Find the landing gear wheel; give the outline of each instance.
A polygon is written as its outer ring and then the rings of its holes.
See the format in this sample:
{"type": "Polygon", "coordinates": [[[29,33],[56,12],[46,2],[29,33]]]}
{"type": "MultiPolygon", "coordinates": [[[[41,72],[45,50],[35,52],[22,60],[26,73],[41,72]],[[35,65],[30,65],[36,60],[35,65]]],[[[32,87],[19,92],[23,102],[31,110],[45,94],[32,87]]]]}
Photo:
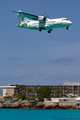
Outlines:
{"type": "Polygon", "coordinates": [[[39,29],[39,31],[42,31],[42,29],[39,29]]]}
{"type": "Polygon", "coordinates": [[[48,33],[51,33],[51,30],[49,30],[48,33]]]}
{"type": "Polygon", "coordinates": [[[66,29],[67,30],[70,28],[67,26],[66,29]]]}

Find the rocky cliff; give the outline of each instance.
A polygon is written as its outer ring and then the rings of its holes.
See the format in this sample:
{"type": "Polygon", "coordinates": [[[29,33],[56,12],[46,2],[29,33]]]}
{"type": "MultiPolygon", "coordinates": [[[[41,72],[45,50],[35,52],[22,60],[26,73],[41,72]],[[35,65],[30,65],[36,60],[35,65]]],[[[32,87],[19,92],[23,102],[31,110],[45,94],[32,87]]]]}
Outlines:
{"type": "Polygon", "coordinates": [[[7,101],[8,102],[2,101],[0,101],[0,108],[17,108],[30,109],[80,109],[78,108],[77,108],[75,103],[71,103],[67,102],[69,103],[65,102],[66,103],[58,102],[53,102],[49,101],[51,102],[48,101],[44,102],[40,102],[36,100],[29,100],[31,101],[23,100],[25,101],[19,100],[18,102],[16,101],[11,102],[7,101]]]}

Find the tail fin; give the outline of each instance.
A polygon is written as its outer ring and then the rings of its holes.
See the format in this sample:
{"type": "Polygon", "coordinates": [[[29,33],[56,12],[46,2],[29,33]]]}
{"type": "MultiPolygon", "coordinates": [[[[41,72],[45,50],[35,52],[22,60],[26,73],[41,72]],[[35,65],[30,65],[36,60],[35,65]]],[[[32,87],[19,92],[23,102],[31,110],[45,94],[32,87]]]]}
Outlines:
{"type": "MultiPolygon", "coordinates": [[[[29,21],[26,17],[21,14],[17,13],[19,21],[19,24],[21,24],[21,22],[28,22],[29,21]]],[[[20,9],[18,12],[22,12],[20,9]]]]}
{"type": "MultiPolygon", "coordinates": [[[[22,14],[17,13],[18,18],[19,20],[19,24],[21,24],[22,20],[22,14]]],[[[21,10],[17,11],[20,12],[21,12],[21,10]]]]}

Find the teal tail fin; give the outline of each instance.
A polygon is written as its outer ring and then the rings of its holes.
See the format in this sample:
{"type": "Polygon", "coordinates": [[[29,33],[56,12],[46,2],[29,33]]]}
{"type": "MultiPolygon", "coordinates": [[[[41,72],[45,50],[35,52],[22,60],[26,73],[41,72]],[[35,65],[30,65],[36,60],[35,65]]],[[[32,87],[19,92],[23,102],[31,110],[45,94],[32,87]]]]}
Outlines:
{"type": "Polygon", "coordinates": [[[16,11],[11,11],[16,13],[17,13],[17,14],[19,21],[19,25],[17,26],[20,26],[22,22],[27,23],[29,21],[25,16],[24,14],[20,14],[23,12],[20,10],[16,11]]]}

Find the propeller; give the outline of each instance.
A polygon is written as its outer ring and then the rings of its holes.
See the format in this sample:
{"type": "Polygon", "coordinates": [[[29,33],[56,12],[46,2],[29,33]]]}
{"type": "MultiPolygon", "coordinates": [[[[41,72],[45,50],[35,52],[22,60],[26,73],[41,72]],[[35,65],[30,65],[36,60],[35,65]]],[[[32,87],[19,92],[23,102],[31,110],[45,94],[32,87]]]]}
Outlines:
{"type": "Polygon", "coordinates": [[[44,15],[47,19],[49,17],[46,13],[45,11],[44,13],[44,15]]]}
{"type": "Polygon", "coordinates": [[[44,16],[42,13],[42,17],[43,15],[44,17],[43,19],[45,23],[46,19],[46,18],[50,17],[45,13],[47,12],[44,12],[44,16]]]}
{"type": "Polygon", "coordinates": [[[46,18],[45,15],[43,19],[45,22],[46,18]]]}

